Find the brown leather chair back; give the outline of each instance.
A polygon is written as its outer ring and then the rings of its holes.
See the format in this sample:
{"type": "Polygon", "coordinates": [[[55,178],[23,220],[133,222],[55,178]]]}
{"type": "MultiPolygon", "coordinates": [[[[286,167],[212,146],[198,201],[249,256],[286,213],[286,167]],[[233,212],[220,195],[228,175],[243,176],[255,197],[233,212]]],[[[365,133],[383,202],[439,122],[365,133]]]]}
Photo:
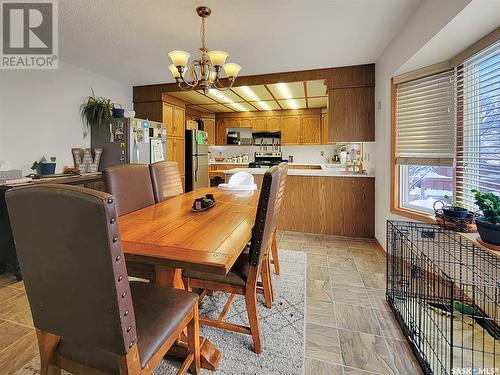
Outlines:
{"type": "Polygon", "coordinates": [[[257,211],[256,218],[252,234],[252,239],[250,249],[249,263],[253,266],[258,266],[264,254],[267,250],[271,242],[274,233],[277,227],[281,205],[282,198],[284,191],[287,168],[286,164],[282,164],[269,168],[264,175],[261,190],[257,211]]]}
{"type": "Polygon", "coordinates": [[[18,256],[35,327],[86,347],[102,349],[117,354],[125,354],[137,339],[135,318],[116,216],[114,200],[109,194],[74,186],[44,184],[39,186],[12,189],[5,194],[18,256]]]}
{"type": "Polygon", "coordinates": [[[155,163],[149,165],[154,195],[156,203],[162,202],[175,196],[183,194],[183,188],[178,166],[178,163],[173,161],[163,161],[155,163]]]}
{"type": "Polygon", "coordinates": [[[121,216],[133,211],[152,205],[155,203],[149,168],[148,164],[131,164],[127,165],[119,165],[110,167],[103,170],[103,176],[106,186],[108,192],[112,194],[115,200],[117,215],[121,216]]]}

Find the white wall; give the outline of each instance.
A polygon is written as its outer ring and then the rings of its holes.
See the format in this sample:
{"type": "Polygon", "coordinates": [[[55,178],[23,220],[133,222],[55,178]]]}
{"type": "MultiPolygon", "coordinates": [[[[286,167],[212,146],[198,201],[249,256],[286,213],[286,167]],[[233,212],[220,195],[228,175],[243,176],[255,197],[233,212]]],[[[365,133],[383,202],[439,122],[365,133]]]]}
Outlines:
{"type": "Polygon", "coordinates": [[[29,172],[33,161],[43,157],[57,156],[57,170],[61,171],[64,165],[73,166],[71,147],[90,147],[90,137],[83,138],[83,125],[80,115],[80,106],[92,87],[97,95],[107,97],[126,108],[132,108],[132,90],[131,86],[60,61],[58,70],[0,70],[0,161],[3,169],[22,169],[25,174],[29,172]]]}
{"type": "Polygon", "coordinates": [[[463,9],[472,0],[423,0],[417,9],[400,32],[385,50],[376,63],[376,112],[375,116],[376,130],[376,142],[375,151],[377,159],[376,170],[376,186],[375,199],[376,223],[375,234],[378,241],[385,247],[385,228],[387,219],[405,219],[390,213],[390,187],[392,183],[390,169],[391,131],[391,106],[390,81],[400,67],[415,54],[435,35],[463,9]]]}

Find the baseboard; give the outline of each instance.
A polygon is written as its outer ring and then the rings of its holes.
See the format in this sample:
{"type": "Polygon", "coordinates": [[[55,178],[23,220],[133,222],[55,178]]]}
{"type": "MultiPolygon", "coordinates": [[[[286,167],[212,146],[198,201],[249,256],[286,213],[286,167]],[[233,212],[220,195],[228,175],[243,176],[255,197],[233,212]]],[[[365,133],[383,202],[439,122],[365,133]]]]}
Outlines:
{"type": "Polygon", "coordinates": [[[374,239],[375,241],[375,246],[379,252],[380,251],[383,254],[381,255],[387,256],[387,253],[384,248],[376,238],[374,239]]]}

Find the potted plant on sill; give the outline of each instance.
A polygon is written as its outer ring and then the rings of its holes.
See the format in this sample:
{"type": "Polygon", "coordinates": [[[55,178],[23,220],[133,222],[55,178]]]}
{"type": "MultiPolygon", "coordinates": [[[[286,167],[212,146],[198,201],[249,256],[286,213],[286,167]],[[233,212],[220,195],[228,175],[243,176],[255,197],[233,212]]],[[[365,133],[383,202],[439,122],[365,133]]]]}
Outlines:
{"type": "Polygon", "coordinates": [[[475,195],[475,203],[482,212],[484,216],[476,218],[476,223],[478,231],[482,241],[496,246],[500,246],[500,197],[492,193],[482,193],[477,190],[471,190],[475,195]]]}
{"type": "Polygon", "coordinates": [[[444,198],[448,201],[449,205],[447,206],[443,206],[442,211],[443,209],[443,214],[448,217],[456,218],[460,218],[462,219],[467,217],[469,213],[469,212],[464,206],[461,202],[451,201],[450,197],[448,195],[444,195],[444,198]]]}
{"type": "Polygon", "coordinates": [[[94,127],[99,127],[107,124],[112,117],[112,113],[114,106],[110,99],[103,97],[96,97],[93,89],[91,89],[92,95],[87,97],[84,102],[81,106],[81,115],[85,126],[84,135],[85,137],[87,135],[89,130],[90,130],[94,127]]]}
{"type": "Polygon", "coordinates": [[[48,175],[53,174],[55,173],[56,165],[56,157],[52,156],[49,161],[44,157],[42,157],[39,161],[35,161],[32,166],[31,169],[42,175],[48,175]]]}

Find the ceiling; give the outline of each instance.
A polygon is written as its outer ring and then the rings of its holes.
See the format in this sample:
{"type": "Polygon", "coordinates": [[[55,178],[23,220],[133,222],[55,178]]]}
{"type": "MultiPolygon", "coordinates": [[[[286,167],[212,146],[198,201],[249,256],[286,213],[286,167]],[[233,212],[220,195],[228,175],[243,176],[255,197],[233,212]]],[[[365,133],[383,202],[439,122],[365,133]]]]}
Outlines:
{"type": "Polygon", "coordinates": [[[272,110],[314,108],[323,108],[327,106],[327,89],[324,80],[307,81],[248,86],[243,86],[235,87],[227,91],[210,90],[208,94],[204,95],[202,91],[196,91],[174,92],[169,94],[190,103],[187,106],[199,111],[220,113],[225,112],[266,111],[272,110]]]}
{"type": "Polygon", "coordinates": [[[496,0],[473,0],[453,19],[431,39],[395,73],[400,74],[431,65],[449,60],[475,42],[496,29],[500,24],[500,1],[496,0]]]}
{"type": "Polygon", "coordinates": [[[230,55],[228,61],[239,63],[242,67],[240,75],[249,75],[371,63],[375,62],[421,1],[418,0],[239,0],[236,7],[234,0],[210,0],[202,1],[182,0],[59,0],[59,52],[62,60],[132,85],[174,82],[168,69],[169,61],[167,54],[170,50],[181,49],[195,55],[200,44],[199,31],[200,21],[194,10],[197,5],[208,5],[213,11],[207,22],[207,44],[210,49],[226,50],[230,55]]]}

